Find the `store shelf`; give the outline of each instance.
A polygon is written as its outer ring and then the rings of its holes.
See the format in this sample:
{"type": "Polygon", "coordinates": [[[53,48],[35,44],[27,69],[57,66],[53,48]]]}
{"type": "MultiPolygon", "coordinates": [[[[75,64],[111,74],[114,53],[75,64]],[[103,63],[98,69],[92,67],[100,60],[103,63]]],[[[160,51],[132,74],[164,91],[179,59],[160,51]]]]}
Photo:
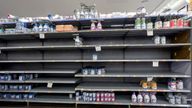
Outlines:
{"type": "Polygon", "coordinates": [[[79,79],[75,78],[40,78],[36,79],[23,81],[16,80],[6,81],[0,81],[0,83],[54,83],[69,84],[73,84],[78,83],[79,79]]]}
{"type": "Polygon", "coordinates": [[[181,73],[169,72],[144,72],[146,73],[142,72],[134,71],[136,72],[106,72],[105,74],[101,75],[83,75],[82,73],[78,73],[74,76],[77,77],[102,77],[100,78],[105,77],[113,77],[115,78],[118,77],[116,78],[121,77],[134,77],[132,78],[141,77],[149,77],[164,78],[189,78],[192,76],[190,75],[186,75],[181,73]]]}
{"type": "Polygon", "coordinates": [[[69,99],[69,97],[65,96],[38,96],[38,97],[32,100],[29,100],[30,103],[55,103],[70,104],[75,104],[75,99],[69,99]]]}
{"type": "Polygon", "coordinates": [[[55,87],[51,88],[43,87],[37,87],[35,88],[31,89],[33,90],[12,90],[0,91],[2,93],[56,93],[54,94],[59,93],[61,93],[59,94],[64,93],[75,93],[75,88],[73,87],[55,87]]]}
{"type": "Polygon", "coordinates": [[[58,62],[63,63],[74,63],[72,62],[80,63],[87,62],[87,63],[91,62],[95,63],[94,62],[100,63],[98,62],[152,62],[156,61],[161,62],[189,62],[192,60],[188,59],[135,59],[131,60],[1,60],[0,63],[60,63],[58,62]]]}
{"type": "Polygon", "coordinates": [[[18,70],[19,71],[8,70],[2,71],[1,69],[0,74],[4,74],[7,73],[5,74],[10,73],[19,73],[17,74],[22,73],[27,73],[25,74],[30,73],[46,74],[74,74],[78,71],[76,70],[30,70],[32,71],[26,70],[20,70],[22,71],[18,70]]]}
{"type": "MultiPolygon", "coordinates": [[[[42,33],[45,34],[45,38],[62,38],[73,37],[77,35],[78,34],[83,37],[93,37],[97,36],[101,37],[110,36],[132,36],[140,34],[138,35],[141,36],[146,36],[147,34],[147,29],[105,29],[103,30],[96,31],[90,30],[84,30],[68,32],[46,32],[42,33]]],[[[192,28],[190,27],[185,27],[183,28],[175,28],[157,29],[153,29],[154,35],[165,35],[175,34],[184,31],[189,30],[192,28]]],[[[25,39],[26,38],[39,38],[39,34],[43,34],[41,33],[14,33],[12,34],[0,34],[0,38],[5,39],[9,39],[13,38],[14,39],[18,38],[19,40],[19,36],[20,36],[25,39]]]]}
{"type": "Polygon", "coordinates": [[[133,92],[135,91],[142,92],[140,91],[145,92],[183,92],[190,93],[191,91],[187,89],[179,90],[169,90],[167,86],[165,85],[158,85],[158,88],[156,90],[150,89],[144,89],[138,84],[121,83],[81,83],[83,84],[79,84],[75,89],[77,91],[118,91],[125,92],[129,91],[133,92]]]}
{"type": "Polygon", "coordinates": [[[131,97],[119,96],[117,97],[115,102],[86,102],[80,101],[76,103],[79,104],[92,105],[90,104],[95,105],[124,105],[139,106],[144,106],[142,107],[146,106],[150,106],[165,107],[191,107],[191,105],[189,104],[171,104],[167,102],[168,101],[161,99],[160,101],[158,98],[157,103],[151,103],[147,104],[143,103],[132,103],[130,99],[129,98],[131,97]]]}
{"type": "Polygon", "coordinates": [[[192,44],[188,43],[177,43],[175,44],[158,44],[160,45],[154,44],[124,44],[102,45],[88,45],[76,46],[72,45],[60,46],[26,46],[10,47],[0,47],[0,50],[5,51],[23,50],[53,50],[68,49],[94,49],[94,48],[99,46],[99,47],[107,49],[108,48],[173,48],[178,47],[189,46],[192,44]]]}
{"type": "Polygon", "coordinates": [[[64,96],[38,96],[38,97],[34,99],[26,100],[22,99],[20,100],[16,99],[18,100],[14,99],[0,99],[1,102],[22,102],[37,103],[56,103],[71,104],[75,104],[75,100],[73,99],[69,99],[68,97],[64,96]]]}

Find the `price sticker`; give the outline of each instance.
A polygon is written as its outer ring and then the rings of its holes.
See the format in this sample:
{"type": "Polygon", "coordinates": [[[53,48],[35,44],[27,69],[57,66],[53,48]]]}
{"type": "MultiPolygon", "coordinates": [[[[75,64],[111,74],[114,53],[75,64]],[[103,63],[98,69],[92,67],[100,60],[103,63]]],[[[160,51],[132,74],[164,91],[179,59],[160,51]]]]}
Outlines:
{"type": "Polygon", "coordinates": [[[153,30],[154,29],[148,29],[147,32],[147,36],[153,36],[154,35],[153,30]]]}
{"type": "Polygon", "coordinates": [[[148,77],[147,80],[149,82],[153,80],[153,77],[148,77]]]}
{"type": "Polygon", "coordinates": [[[152,67],[159,67],[159,61],[153,61],[152,65],[154,66],[152,67]]]}
{"type": "Polygon", "coordinates": [[[101,51],[101,46],[96,46],[95,49],[97,52],[101,51]]]}
{"type": "Polygon", "coordinates": [[[98,58],[97,54],[93,54],[93,60],[97,60],[98,58]]]}
{"type": "Polygon", "coordinates": [[[44,33],[40,33],[39,36],[40,39],[44,39],[45,38],[45,34],[44,33]]]}
{"type": "Polygon", "coordinates": [[[52,88],[53,84],[52,82],[48,82],[47,87],[48,88],[52,88]]]}

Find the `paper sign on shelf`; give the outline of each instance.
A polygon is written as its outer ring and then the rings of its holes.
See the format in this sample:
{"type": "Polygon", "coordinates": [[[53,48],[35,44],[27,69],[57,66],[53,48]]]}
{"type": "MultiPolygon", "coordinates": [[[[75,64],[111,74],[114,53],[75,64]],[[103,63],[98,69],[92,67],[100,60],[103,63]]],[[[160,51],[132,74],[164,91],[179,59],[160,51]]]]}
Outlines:
{"type": "Polygon", "coordinates": [[[45,38],[45,34],[44,33],[40,33],[39,36],[40,39],[44,39],[45,38]]]}
{"type": "Polygon", "coordinates": [[[154,29],[148,29],[147,32],[147,36],[153,36],[154,35],[153,30],[154,29]]]}
{"type": "Polygon", "coordinates": [[[47,86],[48,88],[52,88],[53,84],[52,82],[48,82],[47,86]]]}
{"type": "Polygon", "coordinates": [[[98,59],[97,54],[93,54],[93,60],[97,60],[98,59]]]}
{"type": "Polygon", "coordinates": [[[148,77],[147,80],[148,82],[153,80],[153,77],[148,77]]]}
{"type": "Polygon", "coordinates": [[[98,52],[101,51],[101,46],[95,46],[95,50],[98,52]]]}
{"type": "Polygon", "coordinates": [[[159,61],[153,61],[153,67],[159,67],[159,61]]]}

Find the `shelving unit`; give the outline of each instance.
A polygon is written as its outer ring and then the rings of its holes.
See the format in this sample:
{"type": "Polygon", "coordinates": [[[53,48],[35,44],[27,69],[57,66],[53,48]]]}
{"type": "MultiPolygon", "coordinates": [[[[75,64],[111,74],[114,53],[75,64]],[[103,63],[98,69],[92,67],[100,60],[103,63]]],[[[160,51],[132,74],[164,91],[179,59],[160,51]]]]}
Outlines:
{"type": "MultiPolygon", "coordinates": [[[[30,90],[12,90],[0,91],[2,93],[34,93],[37,95],[35,99],[23,100],[0,99],[3,102],[26,102],[30,107],[30,103],[42,103],[65,104],[70,104],[75,105],[74,107],[78,108],[79,105],[118,105],[135,106],[168,107],[191,107],[191,104],[171,104],[166,101],[165,97],[158,98],[158,102],[155,104],[147,104],[131,103],[131,98],[130,93],[135,92],[151,92],[166,93],[183,93],[189,95],[191,94],[191,61],[192,57],[191,52],[191,27],[162,29],[152,29],[154,36],[147,36],[147,29],[140,30],[129,28],[125,24],[133,24],[136,18],[115,18],[113,19],[104,19],[103,24],[104,30],[98,31],[86,30],[83,26],[90,26],[92,20],[80,20],[58,21],[52,21],[56,24],[72,24],[81,28],[80,30],[75,32],[35,33],[0,34],[0,49],[1,53],[0,58],[0,74],[40,74],[39,78],[31,80],[19,81],[20,80],[0,81],[0,84],[34,84],[35,86],[30,90]],[[108,92],[113,91],[124,95],[117,94],[116,101],[114,102],[91,102],[75,101],[75,92],[82,91],[94,92],[101,91],[101,92],[108,91],[108,92]],[[86,66],[105,66],[106,70],[106,74],[100,75],[83,75],[80,70],[86,66]],[[176,78],[184,80],[184,90],[169,90],[166,81],[171,78],[176,78]],[[148,78],[152,78],[156,79],[158,83],[158,87],[156,90],[148,89],[143,89],[139,84],[140,80],[146,79],[148,78]],[[153,39],[155,35],[166,36],[167,40],[167,44],[154,44],[153,39]],[[83,38],[83,45],[79,46],[75,46],[73,38],[78,35],[83,38]],[[154,68],[153,62],[158,62],[159,66],[154,68]],[[98,56],[98,60],[93,60],[93,54],[98,56]],[[50,83],[54,86],[49,89],[46,85],[50,83]],[[121,26],[118,28],[112,28],[112,26],[117,24],[121,26]],[[96,51],[96,47],[100,47],[102,51],[96,51]],[[68,94],[73,94],[73,99],[69,98],[68,94]],[[46,35],[41,39],[40,34],[46,35]]],[[[151,17],[154,22],[155,17],[151,17]]],[[[12,25],[15,23],[10,23],[8,25],[12,25]]]]}

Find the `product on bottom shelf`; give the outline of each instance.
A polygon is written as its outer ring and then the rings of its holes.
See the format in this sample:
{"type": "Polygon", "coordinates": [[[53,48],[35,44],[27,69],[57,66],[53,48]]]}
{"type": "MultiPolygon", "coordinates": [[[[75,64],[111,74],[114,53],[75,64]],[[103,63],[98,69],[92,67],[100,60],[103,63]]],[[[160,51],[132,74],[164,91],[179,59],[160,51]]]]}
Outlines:
{"type": "Polygon", "coordinates": [[[9,93],[11,94],[0,94],[0,99],[34,99],[35,98],[35,94],[15,94],[9,93]]]}
{"type": "Polygon", "coordinates": [[[186,95],[182,95],[181,93],[172,94],[174,93],[167,93],[166,96],[166,98],[170,104],[187,104],[187,96],[186,95]]]}
{"type": "Polygon", "coordinates": [[[184,84],[182,80],[176,80],[176,78],[173,78],[169,80],[168,83],[168,89],[173,90],[178,90],[176,89],[181,90],[184,88],[184,84]]]}
{"type": "Polygon", "coordinates": [[[103,66],[97,67],[87,66],[85,67],[81,70],[83,75],[101,75],[105,74],[106,70],[105,72],[105,67],[103,66]]]}
{"type": "Polygon", "coordinates": [[[141,92],[140,94],[140,91],[136,97],[136,93],[134,92],[131,97],[132,103],[157,103],[157,98],[155,94],[157,93],[151,93],[141,92]]]}
{"type": "Polygon", "coordinates": [[[76,101],[92,102],[114,102],[115,100],[115,93],[111,92],[76,92],[76,101]]]}

